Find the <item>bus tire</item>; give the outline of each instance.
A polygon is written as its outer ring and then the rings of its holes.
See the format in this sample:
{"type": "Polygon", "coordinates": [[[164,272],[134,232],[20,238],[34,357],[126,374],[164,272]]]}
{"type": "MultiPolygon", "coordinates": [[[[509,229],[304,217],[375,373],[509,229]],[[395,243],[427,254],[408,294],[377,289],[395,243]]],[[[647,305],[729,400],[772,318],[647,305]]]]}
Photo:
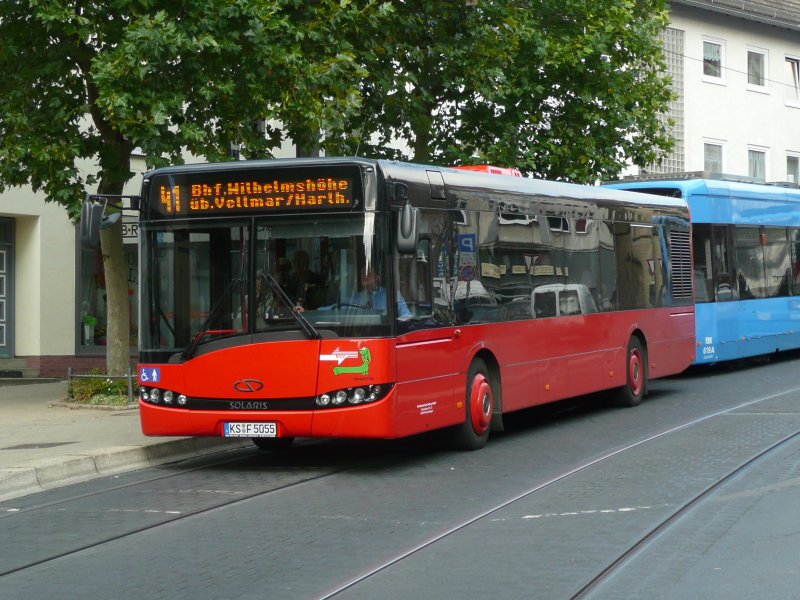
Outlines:
{"type": "Polygon", "coordinates": [[[484,361],[477,357],[471,364],[467,374],[467,382],[465,404],[465,421],[454,429],[452,441],[455,448],[461,450],[477,450],[485,447],[491,428],[492,415],[494,404],[494,393],[490,373],[484,361]]]}
{"type": "Polygon", "coordinates": [[[629,342],[626,354],[625,373],[626,371],[626,384],[619,391],[617,395],[617,406],[630,407],[638,406],[641,402],[642,398],[646,395],[648,379],[647,374],[647,352],[639,338],[636,336],[632,336],[629,342]]]}
{"type": "Polygon", "coordinates": [[[291,437],[277,438],[250,438],[259,449],[266,451],[280,452],[289,449],[293,443],[295,438],[291,437]]]}

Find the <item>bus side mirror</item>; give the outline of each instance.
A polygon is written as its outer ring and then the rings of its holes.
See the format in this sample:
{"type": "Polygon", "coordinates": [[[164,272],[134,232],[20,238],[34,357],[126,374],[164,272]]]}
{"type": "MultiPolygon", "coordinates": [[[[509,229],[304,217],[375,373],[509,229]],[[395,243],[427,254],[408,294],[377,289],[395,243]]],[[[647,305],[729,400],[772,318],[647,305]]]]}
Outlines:
{"type": "Polygon", "coordinates": [[[81,211],[80,222],[80,239],[82,247],[86,249],[95,249],[99,243],[99,236],[100,226],[103,216],[104,206],[87,199],[83,202],[81,211]]]}
{"type": "Polygon", "coordinates": [[[396,243],[398,252],[403,253],[416,253],[418,238],[418,209],[411,206],[407,201],[398,215],[397,226],[397,234],[396,243]]]}
{"type": "Polygon", "coordinates": [[[111,227],[119,221],[122,216],[122,212],[117,212],[106,214],[106,207],[109,206],[108,200],[104,198],[102,204],[94,200],[93,197],[87,197],[82,204],[80,224],[80,238],[82,246],[87,249],[95,249],[99,243],[100,230],[104,230],[111,227]]]}

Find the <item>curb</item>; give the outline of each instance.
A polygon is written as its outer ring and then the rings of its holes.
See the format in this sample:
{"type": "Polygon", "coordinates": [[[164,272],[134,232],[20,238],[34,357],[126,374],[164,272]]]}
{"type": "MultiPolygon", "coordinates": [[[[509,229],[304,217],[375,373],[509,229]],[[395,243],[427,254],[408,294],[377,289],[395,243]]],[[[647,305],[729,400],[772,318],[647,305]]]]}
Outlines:
{"type": "Polygon", "coordinates": [[[96,410],[117,412],[132,411],[139,411],[139,402],[123,406],[105,405],[82,404],[82,403],[66,401],[54,401],[48,406],[53,407],[66,408],[74,410],[96,410]]]}
{"type": "Polygon", "coordinates": [[[0,469],[0,502],[63,486],[90,480],[96,478],[178,461],[233,449],[252,446],[251,440],[235,440],[223,438],[181,438],[147,445],[113,447],[100,450],[92,455],[68,455],[56,458],[43,459],[34,462],[29,466],[0,469]]]}

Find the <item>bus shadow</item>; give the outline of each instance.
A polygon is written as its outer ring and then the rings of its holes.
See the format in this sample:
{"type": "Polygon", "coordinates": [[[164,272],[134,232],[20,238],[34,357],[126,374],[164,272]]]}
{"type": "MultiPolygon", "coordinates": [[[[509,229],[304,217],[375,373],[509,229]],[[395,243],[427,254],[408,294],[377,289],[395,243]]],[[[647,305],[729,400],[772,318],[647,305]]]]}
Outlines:
{"type": "Polygon", "coordinates": [[[742,371],[759,368],[771,364],[781,364],[800,360],[800,350],[788,350],[769,354],[703,365],[692,365],[682,373],[665,379],[675,378],[680,379],[699,379],[720,376],[735,371],[742,371]]]}

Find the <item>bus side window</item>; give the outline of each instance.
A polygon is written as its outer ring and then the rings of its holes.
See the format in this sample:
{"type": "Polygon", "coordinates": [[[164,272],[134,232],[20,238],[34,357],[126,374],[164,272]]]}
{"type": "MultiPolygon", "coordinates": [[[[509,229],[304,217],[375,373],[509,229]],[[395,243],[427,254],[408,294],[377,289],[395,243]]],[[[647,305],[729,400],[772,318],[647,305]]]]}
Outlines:
{"type": "Polygon", "coordinates": [[[533,302],[534,316],[537,318],[553,317],[557,315],[556,304],[556,295],[554,291],[547,291],[549,292],[533,293],[533,302]]]}
{"type": "Polygon", "coordinates": [[[398,269],[398,277],[397,281],[399,294],[409,309],[415,319],[430,317],[433,313],[431,263],[431,240],[426,237],[419,237],[415,252],[399,254],[397,259],[398,269]]]}
{"type": "Polygon", "coordinates": [[[563,290],[559,297],[559,309],[560,315],[574,315],[581,314],[581,309],[577,290],[563,290]]]}
{"type": "Polygon", "coordinates": [[[432,278],[431,267],[431,241],[429,238],[421,237],[418,242],[416,254],[416,277],[412,312],[417,317],[427,317],[432,316],[433,312],[432,278]]]}

